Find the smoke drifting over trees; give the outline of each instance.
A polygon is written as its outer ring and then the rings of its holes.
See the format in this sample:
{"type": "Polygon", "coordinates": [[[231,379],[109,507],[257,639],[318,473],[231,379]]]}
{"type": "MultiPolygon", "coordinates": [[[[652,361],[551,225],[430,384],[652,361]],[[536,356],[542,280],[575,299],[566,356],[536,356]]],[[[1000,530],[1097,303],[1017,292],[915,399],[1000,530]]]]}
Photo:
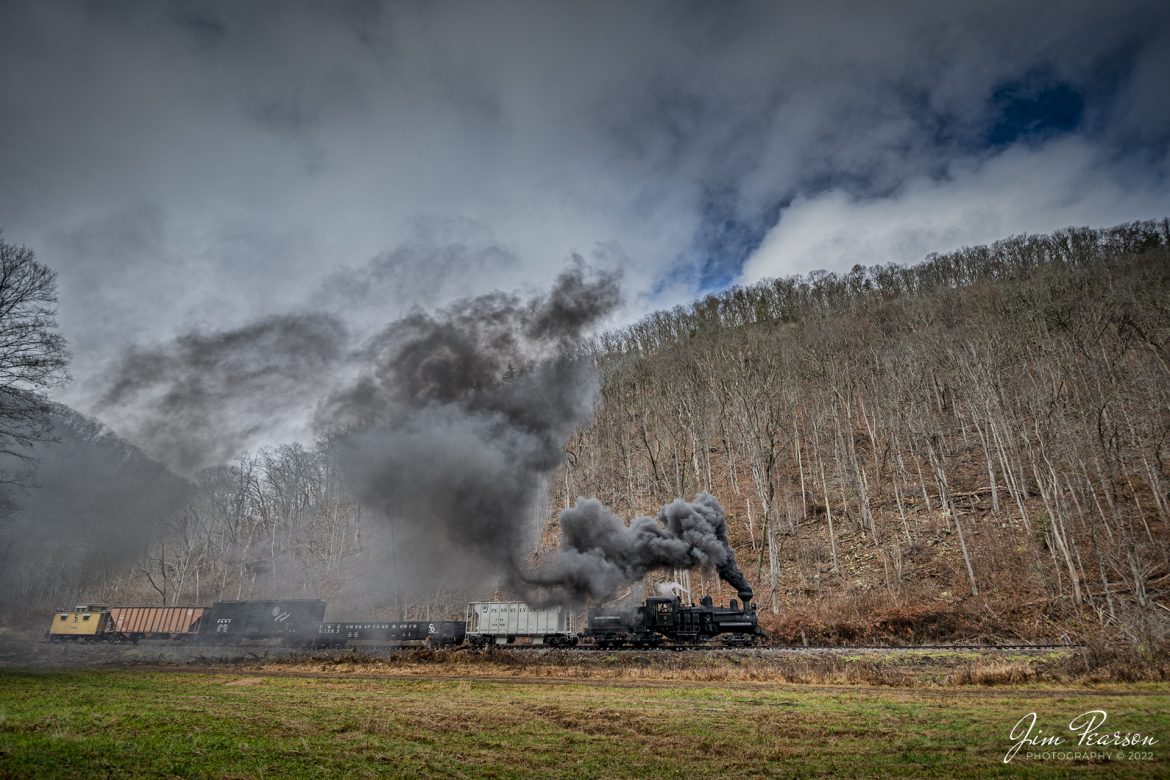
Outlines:
{"type": "Polygon", "coordinates": [[[16,497],[16,509],[3,530],[29,532],[41,543],[53,537],[84,539],[87,543],[28,558],[13,591],[61,600],[81,597],[88,584],[132,566],[165,605],[179,603],[187,593],[199,598],[246,597],[260,588],[286,596],[289,588],[361,602],[359,593],[398,592],[499,582],[523,590],[522,572],[539,535],[548,479],[561,464],[563,442],[593,412],[599,380],[584,335],[621,302],[616,275],[590,273],[578,259],[547,294],[527,298],[499,293],[468,299],[435,313],[414,312],[357,345],[335,318],[317,313],[276,316],[230,331],[189,333],[168,346],[130,350],[119,363],[102,400],[108,414],[125,421],[129,436],[194,478],[181,480],[99,425],[60,408],[57,417],[62,447],[43,452],[42,488],[16,497]],[[322,442],[315,452],[287,446],[224,465],[255,430],[274,430],[283,416],[315,409],[311,424],[322,442]],[[33,583],[52,560],[66,565],[71,576],[33,583]],[[320,527],[309,519],[321,512],[332,518],[320,527]]]}
{"type": "Polygon", "coordinates": [[[318,315],[276,317],[231,332],[187,334],[168,349],[130,351],[103,400],[109,408],[134,406],[132,436],[148,442],[184,470],[211,464],[277,415],[290,412],[320,391],[321,376],[337,372],[348,379],[317,402],[313,424],[356,501],[370,511],[379,530],[365,540],[383,567],[373,578],[414,592],[499,581],[513,593],[528,594],[538,585],[564,600],[604,599],[656,569],[699,567],[717,571],[746,598],[751,592],[728,541],[726,515],[714,497],[702,493],[693,504],[680,500],[662,508],[657,519],[640,517],[629,527],[597,502],[585,499],[562,514],[563,550],[533,574],[528,559],[538,542],[550,478],[562,464],[564,442],[593,414],[599,384],[592,354],[583,349],[586,334],[621,301],[616,277],[606,274],[590,276],[580,260],[546,294],[526,300],[501,292],[469,299],[434,313],[418,311],[389,325],[356,348],[347,347],[348,334],[334,318],[318,315]]]}

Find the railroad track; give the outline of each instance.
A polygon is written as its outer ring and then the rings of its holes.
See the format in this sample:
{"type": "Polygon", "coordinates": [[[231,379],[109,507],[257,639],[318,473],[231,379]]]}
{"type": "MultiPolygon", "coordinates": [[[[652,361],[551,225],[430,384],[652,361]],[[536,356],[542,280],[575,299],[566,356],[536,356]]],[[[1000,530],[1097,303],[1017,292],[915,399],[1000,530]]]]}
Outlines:
{"type": "Polygon", "coordinates": [[[1080,644],[980,644],[940,645],[907,645],[901,646],[881,645],[840,646],[836,645],[790,646],[760,646],[767,649],[784,650],[829,650],[852,651],[861,650],[872,651],[954,651],[1061,650],[1079,649],[1084,646],[1080,644]]]}
{"type": "Polygon", "coordinates": [[[942,645],[859,645],[853,646],[831,645],[774,645],[728,646],[707,644],[697,645],[674,645],[654,647],[603,647],[595,645],[554,646],[534,644],[513,644],[509,645],[491,645],[481,649],[512,651],[555,650],[579,652],[628,652],[633,653],[656,652],[714,651],[735,652],[756,651],[784,653],[827,652],[892,652],[953,651],[1033,651],[1073,650],[1083,648],[1082,644],[1002,644],[992,645],[984,644],[942,645]]]}
{"type": "MultiPolygon", "coordinates": [[[[622,653],[713,652],[782,654],[928,652],[1016,652],[1063,651],[1080,649],[1084,645],[1071,643],[1029,644],[939,644],[917,645],[772,645],[728,646],[717,644],[664,645],[656,647],[606,647],[590,644],[565,645],[525,644],[518,643],[477,647],[465,645],[450,648],[461,652],[501,651],[506,652],[531,652],[545,650],[586,653],[605,652],[618,652],[622,653]]],[[[182,648],[194,649],[203,648],[226,651],[234,649],[244,652],[260,648],[268,651],[317,653],[322,654],[350,652],[354,650],[393,653],[405,651],[429,649],[420,644],[382,645],[371,644],[348,649],[308,648],[270,645],[264,646],[247,644],[235,646],[207,645],[144,640],[140,643],[94,642],[51,642],[42,639],[38,644],[61,647],[125,649],[136,648],[142,650],[182,648]]]]}

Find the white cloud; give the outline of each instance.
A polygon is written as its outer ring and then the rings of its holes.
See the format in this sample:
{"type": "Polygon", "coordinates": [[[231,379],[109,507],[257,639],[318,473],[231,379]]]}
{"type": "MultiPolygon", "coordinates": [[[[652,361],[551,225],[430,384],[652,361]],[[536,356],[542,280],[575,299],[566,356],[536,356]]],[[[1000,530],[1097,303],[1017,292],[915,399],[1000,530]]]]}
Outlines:
{"type": "Polygon", "coordinates": [[[1102,156],[1099,150],[1080,139],[1064,139],[1036,148],[1012,147],[993,157],[959,160],[948,166],[945,178],[913,178],[887,197],[858,199],[836,190],[793,201],[742,270],[741,283],[821,269],[844,271],[856,264],[916,263],[932,252],[944,252],[965,246],[989,243],[1012,234],[1046,232],[1070,226],[1107,226],[1121,222],[1170,216],[1170,182],[1164,177],[1150,177],[1102,156]]]}

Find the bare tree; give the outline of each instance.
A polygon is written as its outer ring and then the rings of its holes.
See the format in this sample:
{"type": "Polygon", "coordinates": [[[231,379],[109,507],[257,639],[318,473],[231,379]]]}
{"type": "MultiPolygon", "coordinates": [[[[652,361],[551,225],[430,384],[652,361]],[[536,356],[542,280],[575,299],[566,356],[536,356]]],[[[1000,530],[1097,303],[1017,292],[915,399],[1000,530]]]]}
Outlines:
{"type": "Polygon", "coordinates": [[[56,273],[37,261],[32,249],[5,242],[0,232],[0,453],[7,468],[0,467],[0,482],[14,482],[24,476],[31,461],[30,445],[49,438],[49,417],[45,391],[67,379],[68,354],[64,338],[58,333],[55,319],[56,273]]]}

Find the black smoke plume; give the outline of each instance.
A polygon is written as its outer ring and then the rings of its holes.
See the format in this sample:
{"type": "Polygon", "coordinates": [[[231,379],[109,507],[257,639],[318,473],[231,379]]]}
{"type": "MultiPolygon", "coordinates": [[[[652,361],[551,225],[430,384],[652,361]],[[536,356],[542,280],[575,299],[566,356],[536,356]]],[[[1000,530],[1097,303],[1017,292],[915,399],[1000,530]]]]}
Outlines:
{"type": "Polygon", "coordinates": [[[564,440],[592,413],[598,385],[591,358],[583,349],[584,333],[620,302],[616,277],[604,274],[590,278],[581,264],[559,278],[549,295],[526,301],[499,293],[464,301],[435,314],[418,313],[391,324],[360,349],[361,375],[319,405],[316,428],[327,437],[355,495],[363,505],[388,518],[396,579],[418,588],[456,581],[480,586],[498,577],[513,590],[523,591],[527,556],[537,540],[548,478],[562,462],[564,440]]]}
{"type": "Polygon", "coordinates": [[[628,525],[596,499],[580,498],[574,507],[563,510],[560,515],[561,547],[529,580],[534,584],[547,587],[565,601],[608,600],[623,586],[636,582],[655,570],[674,568],[714,570],[735,589],[744,603],[751,600],[752,590],[739,567],[727,535],[726,513],[715,497],[701,492],[690,502],[679,499],[661,508],[656,518],[637,517],[628,525]]]}

